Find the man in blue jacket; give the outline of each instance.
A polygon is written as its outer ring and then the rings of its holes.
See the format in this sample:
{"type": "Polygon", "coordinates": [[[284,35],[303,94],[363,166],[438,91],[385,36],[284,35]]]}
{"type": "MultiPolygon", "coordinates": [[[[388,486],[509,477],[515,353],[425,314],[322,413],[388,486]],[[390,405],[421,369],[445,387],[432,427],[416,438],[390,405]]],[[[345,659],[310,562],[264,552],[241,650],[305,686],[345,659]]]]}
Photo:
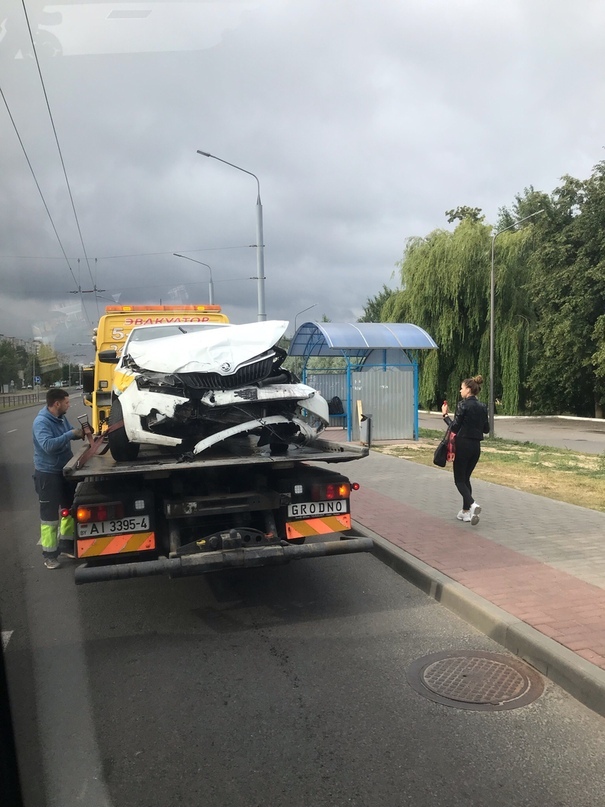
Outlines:
{"type": "Polygon", "coordinates": [[[51,388],[46,395],[46,406],[42,408],[36,417],[33,424],[34,462],[34,485],[39,498],[41,526],[40,542],[46,568],[55,569],[60,567],[59,553],[73,557],[75,524],[71,515],[63,515],[60,511],[69,510],[73,503],[75,484],[68,481],[63,474],[63,468],[73,455],[70,444],[72,440],[81,439],[84,433],[81,428],[73,429],[67,420],[66,414],[70,404],[69,393],[63,388],[51,388]]]}

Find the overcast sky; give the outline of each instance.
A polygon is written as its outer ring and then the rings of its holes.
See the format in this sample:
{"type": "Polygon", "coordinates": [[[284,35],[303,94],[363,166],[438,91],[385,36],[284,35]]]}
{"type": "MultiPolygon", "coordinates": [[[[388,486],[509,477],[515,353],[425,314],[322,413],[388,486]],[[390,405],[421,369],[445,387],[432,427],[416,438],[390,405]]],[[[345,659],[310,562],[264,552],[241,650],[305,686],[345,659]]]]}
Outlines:
{"type": "Polygon", "coordinates": [[[268,319],[308,320],[356,321],[368,299],[399,282],[394,270],[407,239],[447,225],[445,210],[464,204],[482,208],[490,224],[526,185],[552,192],[563,173],[584,178],[605,155],[605,3],[601,0],[194,0],[190,2],[25,2],[39,57],[42,85],[30,40],[21,0],[2,0],[0,15],[0,161],[0,334],[31,338],[34,325],[52,332],[59,348],[77,355],[104,306],[116,299],[124,303],[209,302],[208,267],[172,256],[177,251],[211,266],[215,300],[235,323],[257,319],[256,188],[255,177],[195,152],[201,148],[258,176],[263,209],[266,312],[268,319]],[[72,194],[74,213],[53,130],[53,122],[72,194]],[[104,290],[100,296],[70,294],[78,288],[104,290]],[[83,323],[70,310],[85,299],[83,323]]]}

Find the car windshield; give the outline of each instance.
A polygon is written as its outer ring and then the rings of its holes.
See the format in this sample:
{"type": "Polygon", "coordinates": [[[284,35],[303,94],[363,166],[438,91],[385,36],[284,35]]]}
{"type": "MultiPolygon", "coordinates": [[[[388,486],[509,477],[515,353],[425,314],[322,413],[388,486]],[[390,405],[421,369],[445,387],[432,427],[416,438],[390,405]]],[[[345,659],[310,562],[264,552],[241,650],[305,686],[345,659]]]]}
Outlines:
{"type": "Polygon", "coordinates": [[[226,323],[179,323],[174,325],[162,326],[153,326],[146,328],[143,327],[133,330],[130,336],[129,342],[139,342],[146,341],[187,333],[197,332],[219,327],[226,327],[226,323]]]}

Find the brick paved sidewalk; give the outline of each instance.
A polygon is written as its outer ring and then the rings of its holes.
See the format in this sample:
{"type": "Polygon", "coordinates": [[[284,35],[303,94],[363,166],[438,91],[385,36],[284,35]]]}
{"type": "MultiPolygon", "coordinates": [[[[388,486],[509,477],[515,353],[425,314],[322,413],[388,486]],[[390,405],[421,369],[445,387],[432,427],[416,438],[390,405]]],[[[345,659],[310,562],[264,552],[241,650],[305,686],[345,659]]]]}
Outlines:
{"type": "MultiPolygon", "coordinates": [[[[353,516],[355,521],[467,588],[605,671],[605,514],[478,480],[473,482],[475,499],[481,503],[483,509],[478,527],[455,520],[461,504],[450,470],[428,467],[372,451],[369,457],[347,465],[346,472],[351,479],[360,483],[361,489],[353,495],[353,516]]],[[[327,439],[343,440],[342,430],[329,429],[327,439]]]]}

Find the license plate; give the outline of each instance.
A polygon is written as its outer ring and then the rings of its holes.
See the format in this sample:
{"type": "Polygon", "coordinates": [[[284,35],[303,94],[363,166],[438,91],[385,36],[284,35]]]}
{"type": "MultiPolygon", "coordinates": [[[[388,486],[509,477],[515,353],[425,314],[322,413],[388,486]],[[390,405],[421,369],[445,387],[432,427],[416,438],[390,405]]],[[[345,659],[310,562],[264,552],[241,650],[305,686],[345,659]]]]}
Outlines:
{"type": "Polygon", "coordinates": [[[78,537],[82,538],[128,533],[137,531],[148,530],[150,526],[149,515],[139,515],[136,516],[97,522],[83,523],[78,523],[78,537]]]}
{"type": "Polygon", "coordinates": [[[308,518],[339,514],[344,514],[348,513],[348,499],[313,502],[308,502],[292,504],[288,505],[288,517],[297,518],[308,518]]]}

